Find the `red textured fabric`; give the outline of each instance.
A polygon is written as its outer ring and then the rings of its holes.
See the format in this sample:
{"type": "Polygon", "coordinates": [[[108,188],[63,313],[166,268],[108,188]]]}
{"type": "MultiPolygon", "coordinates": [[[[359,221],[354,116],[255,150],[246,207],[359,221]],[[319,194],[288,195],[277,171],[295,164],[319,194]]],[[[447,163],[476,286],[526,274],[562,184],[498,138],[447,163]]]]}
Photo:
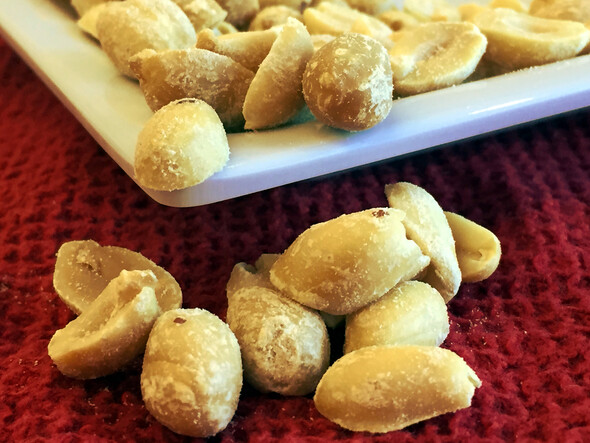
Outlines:
{"type": "Polygon", "coordinates": [[[203,207],[176,209],[157,205],[132,182],[9,47],[0,42],[0,441],[108,442],[113,441],[186,441],[157,423],[142,404],[139,382],[141,360],[122,373],[90,381],[70,380],[59,373],[47,355],[47,344],[54,332],[75,317],[52,290],[52,275],[56,249],[65,241],[91,238],[105,245],[116,245],[139,251],[172,272],[184,290],[185,307],[203,307],[224,318],[226,306],[224,287],[234,263],[255,260],[261,253],[282,252],[307,226],[342,214],[387,204],[382,190],[387,183],[403,180],[425,187],[448,210],[457,212],[493,230],[502,242],[503,256],[498,272],[482,283],[464,284],[450,304],[451,332],[444,345],[461,355],[483,380],[470,408],[419,423],[401,431],[376,436],[345,431],[319,415],[310,397],[290,398],[260,394],[245,385],[236,415],[227,429],[211,440],[226,442],[250,441],[453,442],[539,441],[570,442],[590,441],[590,134],[590,109],[382,164],[324,178],[294,184],[203,207]]]}

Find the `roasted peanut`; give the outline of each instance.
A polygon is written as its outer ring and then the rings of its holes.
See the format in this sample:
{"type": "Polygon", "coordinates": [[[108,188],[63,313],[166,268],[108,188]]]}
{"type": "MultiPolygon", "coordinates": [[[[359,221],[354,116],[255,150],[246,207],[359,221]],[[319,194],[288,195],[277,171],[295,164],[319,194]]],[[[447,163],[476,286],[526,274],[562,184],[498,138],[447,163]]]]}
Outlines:
{"type": "Polygon", "coordinates": [[[71,0],[71,4],[80,17],[84,16],[84,15],[97,6],[101,5],[110,1],[121,1],[119,0],[71,0]]]}
{"type": "Polygon", "coordinates": [[[49,355],[60,371],[67,376],[82,379],[91,379],[111,374],[121,369],[143,352],[152,326],[161,312],[154,289],[157,282],[156,276],[150,271],[129,271],[123,270],[119,276],[113,279],[81,315],[56,332],[49,343],[48,350],[49,355]]]}
{"type": "Polygon", "coordinates": [[[477,282],[488,278],[498,267],[501,256],[501,246],[499,240],[492,232],[480,225],[455,213],[449,212],[444,212],[452,232],[455,241],[457,257],[462,277],[462,281],[467,282],[477,282]]]}
{"type": "Polygon", "coordinates": [[[254,76],[252,72],[227,56],[197,48],[166,50],[157,52],[149,49],[140,52],[130,59],[130,67],[140,82],[140,86],[149,107],[155,111],[174,101],[189,98],[202,100],[213,108],[218,115],[227,131],[243,128],[244,119],[241,112],[247,91],[254,76]]]}
{"type": "Polygon", "coordinates": [[[382,297],[370,304],[347,316],[346,321],[344,353],[347,353],[365,347],[377,345],[412,345],[439,346],[449,333],[449,322],[446,305],[440,293],[426,283],[415,281],[408,281],[399,284],[382,297]]]}
{"type": "Polygon", "coordinates": [[[323,320],[317,312],[281,295],[274,290],[264,287],[250,286],[233,293],[228,299],[227,322],[237,338],[242,352],[245,379],[260,392],[273,392],[285,395],[305,395],[313,391],[329,364],[330,346],[326,327],[323,320]]]}
{"type": "Polygon", "coordinates": [[[96,24],[98,20],[98,17],[107,4],[105,3],[99,3],[85,12],[84,12],[77,21],[77,24],[80,29],[89,35],[98,40],[98,33],[96,28],[96,24]]]}
{"type": "Polygon", "coordinates": [[[278,258],[279,254],[262,254],[253,266],[247,264],[242,262],[235,265],[230,275],[226,288],[226,295],[229,300],[238,290],[254,286],[259,287],[275,289],[270,280],[269,272],[272,265],[278,258]]]}
{"type": "Polygon", "coordinates": [[[539,17],[551,19],[568,20],[584,23],[590,21],[590,2],[587,0],[532,0],[529,11],[530,14],[539,17]]]}
{"type": "Polygon", "coordinates": [[[574,57],[583,50],[590,40],[590,31],[581,23],[563,20],[546,19],[504,8],[486,8],[468,18],[481,30],[488,40],[488,46],[484,57],[498,64],[511,69],[517,69],[549,63],[574,57]]]}
{"type": "Polygon", "coordinates": [[[485,37],[472,23],[458,23],[435,22],[422,24],[401,32],[394,45],[389,52],[393,76],[394,90],[401,95],[411,95],[430,91],[460,84],[474,72],[485,51],[487,42],[485,37]]]}
{"type": "Polygon", "coordinates": [[[376,18],[352,8],[325,1],[322,1],[319,5],[305,9],[303,13],[303,20],[310,34],[328,34],[338,36],[350,32],[358,32],[362,32],[375,39],[388,48],[392,45],[390,38],[393,32],[387,25],[376,18]]]}
{"type": "Polygon", "coordinates": [[[150,334],[146,348],[141,376],[141,391],[147,410],[162,424],[177,433],[194,437],[206,437],[214,435],[223,430],[232,419],[236,410],[242,385],[242,369],[239,345],[233,333],[225,323],[213,314],[201,309],[178,309],[167,312],[158,318],[150,334]]]}
{"type": "Polygon", "coordinates": [[[122,270],[149,270],[155,274],[157,281],[154,288],[158,302],[162,311],[178,308],[182,305],[182,292],[179,285],[170,273],[139,253],[125,248],[114,246],[100,246],[97,242],[90,240],[65,242],[58,250],[53,277],[53,285],[58,295],[71,310],[77,314],[84,312],[114,278],[118,277],[122,270]]]}
{"type": "Polygon", "coordinates": [[[341,357],[326,372],[318,385],[314,398],[315,405],[319,412],[330,420],[349,430],[381,433],[400,429],[423,420],[470,406],[475,389],[482,384],[473,370],[457,355],[451,351],[437,347],[421,346],[373,346],[354,351],[341,357]]]}
{"type": "Polygon", "coordinates": [[[194,46],[196,39],[196,32],[190,21],[180,7],[171,0],[127,0],[125,1],[112,1],[108,2],[98,17],[96,24],[96,31],[102,48],[118,69],[127,76],[134,78],[134,74],[129,66],[129,58],[144,49],[152,49],[156,50],[186,48],[194,46]]]}
{"type": "Polygon", "coordinates": [[[238,32],[218,36],[214,31],[207,29],[200,32],[197,37],[197,47],[218,53],[228,57],[253,72],[257,71],[262,61],[266,58],[280,31],[280,28],[274,28],[262,31],[238,32]]]}
{"type": "Polygon", "coordinates": [[[258,31],[270,29],[275,26],[279,26],[285,24],[288,18],[293,18],[303,22],[303,16],[299,11],[289,7],[281,5],[276,6],[272,6],[261,9],[249,24],[249,31],[258,31]]]}
{"type": "Polygon", "coordinates": [[[382,296],[399,282],[411,279],[429,264],[429,259],[422,254],[417,244],[406,238],[406,232],[402,223],[405,213],[389,208],[376,208],[342,216],[312,226],[302,233],[276,261],[270,271],[270,280],[282,293],[307,306],[333,314],[347,314],[355,311],[382,296]]]}
{"type": "Polygon", "coordinates": [[[197,32],[203,29],[210,28],[214,28],[224,21],[227,16],[227,11],[220,7],[218,3],[214,0],[172,0],[178,4],[189,19],[197,32]]]}
{"type": "Polygon", "coordinates": [[[134,165],[135,178],[141,186],[158,190],[172,190],[186,188],[201,182],[223,168],[229,159],[229,147],[227,137],[222,123],[214,109],[203,101],[195,99],[182,99],[168,104],[157,111],[148,121],[138,136],[135,154],[134,165]]]}
{"type": "Polygon", "coordinates": [[[460,20],[460,15],[458,11],[455,7],[445,0],[404,0],[403,10],[412,15],[422,22],[437,21],[456,21],[460,20]]]}
{"type": "Polygon", "coordinates": [[[215,0],[222,8],[228,12],[228,15],[226,21],[230,23],[239,29],[244,28],[252,19],[260,9],[259,0],[215,0]]]}
{"type": "Polygon", "coordinates": [[[306,103],[317,120],[329,126],[350,131],[364,130],[372,127],[384,120],[391,110],[393,89],[391,69],[387,52],[379,42],[362,34],[348,33],[336,38],[318,49],[311,58],[303,75],[303,91],[306,103]]]}
{"type": "Polygon", "coordinates": [[[278,126],[287,122],[299,112],[305,106],[301,83],[304,70],[313,53],[313,44],[310,36],[304,25],[296,19],[289,18],[287,22],[281,29],[268,54],[258,69],[246,94],[242,111],[245,119],[245,129],[260,129],[278,126]]]}
{"type": "Polygon", "coordinates": [[[424,189],[410,183],[399,182],[385,186],[385,194],[391,207],[405,211],[406,215],[402,222],[408,234],[408,238],[416,242],[426,256],[430,257],[430,265],[427,269],[426,274],[422,279],[440,292],[447,303],[457,294],[461,281],[461,273],[456,255],[455,244],[450,227],[442,209],[433,197],[424,189]]]}

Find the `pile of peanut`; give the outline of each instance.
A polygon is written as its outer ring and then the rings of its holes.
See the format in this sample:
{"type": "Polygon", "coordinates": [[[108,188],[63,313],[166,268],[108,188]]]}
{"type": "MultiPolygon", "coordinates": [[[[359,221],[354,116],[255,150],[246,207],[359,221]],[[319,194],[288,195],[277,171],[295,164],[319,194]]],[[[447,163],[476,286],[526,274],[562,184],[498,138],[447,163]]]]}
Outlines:
{"type": "Polygon", "coordinates": [[[444,0],[404,0],[402,8],[393,0],[71,0],[80,17],[79,26],[95,38],[121,73],[137,80],[150,108],[161,116],[139,135],[135,161],[135,179],[146,188],[169,190],[185,188],[201,182],[224,167],[230,156],[225,134],[229,131],[268,129],[293,122],[307,107],[320,123],[353,132],[371,128],[385,119],[393,105],[393,98],[422,93],[459,84],[463,82],[566,59],[590,51],[590,3],[586,0],[493,0],[486,6],[466,2],[457,8],[444,0]],[[202,102],[212,110],[208,113],[201,108],[188,112],[189,105],[179,107],[174,104],[187,99],[202,102]],[[164,135],[154,139],[156,131],[164,135]],[[177,112],[182,122],[176,123],[177,112]]]}
{"type": "Polygon", "coordinates": [[[346,215],[309,227],[281,254],[262,254],[254,266],[239,262],[233,269],[226,288],[228,306],[226,322],[201,309],[181,309],[182,295],[174,278],[138,253],[115,247],[101,247],[93,241],[68,242],[59,249],[53,283],[58,294],[79,316],[54,335],[47,351],[62,374],[83,379],[103,376],[119,370],[144,352],[141,389],[146,408],[158,421],[177,433],[198,437],[213,436],[225,428],[236,412],[243,379],[260,392],[273,392],[287,396],[314,394],[314,404],[320,413],[340,426],[354,431],[389,432],[438,415],[467,407],[481,382],[473,370],[454,352],[440,347],[450,331],[447,304],[456,295],[462,282],[476,282],[488,278],[497,268],[501,254],[500,242],[492,232],[454,213],[445,212],[428,192],[413,184],[401,182],[385,187],[389,207],[374,208],[346,215]],[[345,321],[343,356],[331,364],[330,334],[340,333],[335,326],[345,321]]]}

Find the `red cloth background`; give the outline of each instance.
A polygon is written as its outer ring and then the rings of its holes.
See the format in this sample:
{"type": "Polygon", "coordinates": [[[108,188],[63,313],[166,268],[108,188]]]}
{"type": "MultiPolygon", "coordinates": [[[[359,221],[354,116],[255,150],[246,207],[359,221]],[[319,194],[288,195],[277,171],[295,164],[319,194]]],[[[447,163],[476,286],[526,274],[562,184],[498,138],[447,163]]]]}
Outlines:
{"type": "Polygon", "coordinates": [[[157,423],[143,407],[139,386],[140,360],[122,373],[96,380],[78,381],[61,376],[47,355],[47,344],[53,333],[74,318],[52,289],[52,275],[56,249],[65,241],[87,238],[136,250],[168,269],[183,287],[186,307],[203,307],[224,318],[226,306],[224,287],[234,263],[254,260],[262,253],[283,251],[307,226],[342,214],[387,204],[382,190],[387,183],[403,180],[425,187],[445,209],[462,214],[493,230],[502,242],[503,256],[498,272],[482,283],[464,284],[450,304],[451,332],[444,345],[461,355],[483,380],[470,408],[423,422],[398,432],[376,436],[346,431],[324,419],[315,409],[311,397],[291,398],[259,394],[245,386],[234,421],[212,441],[324,441],[328,440],[413,442],[432,441],[540,441],[573,442],[590,441],[590,129],[590,109],[382,164],[324,178],[294,184],[211,205],[182,209],[163,207],[146,196],[105,153],[73,117],[8,46],[0,40],[0,441],[186,441],[157,423]]]}

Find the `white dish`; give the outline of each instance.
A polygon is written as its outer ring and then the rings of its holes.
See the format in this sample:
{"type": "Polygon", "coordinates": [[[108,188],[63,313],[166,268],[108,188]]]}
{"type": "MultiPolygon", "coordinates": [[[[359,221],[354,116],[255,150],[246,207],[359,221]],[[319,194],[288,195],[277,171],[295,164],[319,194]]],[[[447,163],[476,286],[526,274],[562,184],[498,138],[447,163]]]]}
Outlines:
{"type": "MultiPolygon", "coordinates": [[[[196,186],[183,190],[171,192],[143,191],[163,205],[182,207],[203,205],[388,159],[534,120],[585,107],[590,105],[590,55],[395,101],[391,114],[384,122],[370,130],[352,134],[329,129],[315,122],[255,133],[229,134],[231,160],[224,170],[196,186]]],[[[133,178],[133,157],[137,135],[151,113],[137,84],[120,75],[96,43],[80,31],[67,1],[19,0],[2,2],[0,6],[0,30],[5,38],[64,103],[112,158],[133,178]]]]}

